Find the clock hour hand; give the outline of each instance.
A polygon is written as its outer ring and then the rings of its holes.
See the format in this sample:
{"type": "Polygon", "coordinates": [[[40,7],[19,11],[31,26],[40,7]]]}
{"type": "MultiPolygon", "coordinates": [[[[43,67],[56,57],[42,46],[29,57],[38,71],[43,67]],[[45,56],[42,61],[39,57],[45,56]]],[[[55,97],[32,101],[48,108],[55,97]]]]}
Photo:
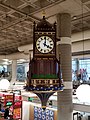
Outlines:
{"type": "Polygon", "coordinates": [[[44,45],[48,47],[46,48],[48,48],[52,49],[53,48],[48,45],[44,45]]]}
{"type": "Polygon", "coordinates": [[[51,47],[44,42],[43,44],[45,48],[45,46],[48,48],[52,49],[52,47],[51,47]]]}

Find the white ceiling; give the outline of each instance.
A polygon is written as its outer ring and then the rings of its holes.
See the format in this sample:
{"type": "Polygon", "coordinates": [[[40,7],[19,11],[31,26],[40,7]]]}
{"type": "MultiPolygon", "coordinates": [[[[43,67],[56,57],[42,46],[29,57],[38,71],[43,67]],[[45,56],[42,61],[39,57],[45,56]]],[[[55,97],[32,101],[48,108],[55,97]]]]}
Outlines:
{"type": "Polygon", "coordinates": [[[7,55],[18,52],[18,47],[32,43],[33,39],[33,23],[34,21],[38,22],[41,20],[42,16],[42,11],[45,11],[46,13],[46,19],[51,23],[56,21],[56,15],[59,13],[70,13],[72,18],[72,26],[71,24],[72,29],[72,33],[74,33],[82,31],[82,26],[84,29],[85,30],[90,30],[90,0],[5,0],[0,0],[0,55],[7,55]],[[84,2],[82,3],[81,1],[82,1],[84,2]],[[83,20],[82,18],[83,16],[83,20]],[[82,24],[83,22],[83,26],[82,24]]]}

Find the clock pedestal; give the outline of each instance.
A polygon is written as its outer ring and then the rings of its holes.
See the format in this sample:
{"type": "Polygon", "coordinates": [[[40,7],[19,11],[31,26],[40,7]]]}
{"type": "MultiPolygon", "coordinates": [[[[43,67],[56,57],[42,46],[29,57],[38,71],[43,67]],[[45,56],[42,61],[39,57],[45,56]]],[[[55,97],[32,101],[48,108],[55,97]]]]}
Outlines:
{"type": "Polygon", "coordinates": [[[54,93],[63,89],[63,86],[61,82],[60,73],[60,62],[56,59],[49,58],[45,59],[41,58],[37,59],[39,58],[34,58],[36,59],[32,59],[29,66],[29,74],[28,79],[29,81],[27,87],[26,85],[26,90],[30,91],[34,91],[32,92],[35,93],[40,99],[42,104],[42,108],[45,109],[46,107],[47,102],[50,96],[54,94],[52,93],[54,93]]]}

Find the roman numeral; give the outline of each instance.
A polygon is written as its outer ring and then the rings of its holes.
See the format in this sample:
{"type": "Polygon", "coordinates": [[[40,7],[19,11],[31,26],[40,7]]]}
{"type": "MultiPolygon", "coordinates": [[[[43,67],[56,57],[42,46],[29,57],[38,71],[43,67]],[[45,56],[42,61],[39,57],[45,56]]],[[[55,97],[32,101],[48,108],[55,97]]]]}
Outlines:
{"type": "Polygon", "coordinates": [[[46,51],[47,50],[44,50],[44,54],[46,51]]]}
{"type": "Polygon", "coordinates": [[[40,49],[40,47],[37,48],[40,49]]]}
{"type": "Polygon", "coordinates": [[[43,40],[42,37],[41,40],[43,40]]]}
{"type": "Polygon", "coordinates": [[[53,42],[51,40],[48,42],[53,42]]]}
{"type": "Polygon", "coordinates": [[[52,46],[54,44],[51,43],[50,45],[52,46]]]}
{"type": "Polygon", "coordinates": [[[43,49],[40,49],[41,52],[43,49]]]}
{"type": "Polygon", "coordinates": [[[39,44],[41,41],[42,40],[38,40],[39,44]]]}
{"type": "Polygon", "coordinates": [[[46,36],[43,38],[46,39],[46,36]]]}
{"type": "Polygon", "coordinates": [[[36,45],[39,46],[39,43],[36,45]]]}

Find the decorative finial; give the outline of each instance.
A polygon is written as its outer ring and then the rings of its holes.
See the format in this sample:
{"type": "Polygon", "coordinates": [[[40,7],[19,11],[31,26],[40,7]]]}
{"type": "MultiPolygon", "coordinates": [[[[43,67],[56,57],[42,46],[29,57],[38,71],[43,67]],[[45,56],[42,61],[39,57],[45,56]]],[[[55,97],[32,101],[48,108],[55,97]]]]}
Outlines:
{"type": "Polygon", "coordinates": [[[61,52],[59,52],[59,65],[61,62],[61,52]]]}
{"type": "Polygon", "coordinates": [[[29,53],[29,59],[31,63],[31,53],[29,53]]]}
{"type": "Polygon", "coordinates": [[[45,16],[46,14],[44,9],[42,12],[43,19],[45,19],[45,16]]]}

